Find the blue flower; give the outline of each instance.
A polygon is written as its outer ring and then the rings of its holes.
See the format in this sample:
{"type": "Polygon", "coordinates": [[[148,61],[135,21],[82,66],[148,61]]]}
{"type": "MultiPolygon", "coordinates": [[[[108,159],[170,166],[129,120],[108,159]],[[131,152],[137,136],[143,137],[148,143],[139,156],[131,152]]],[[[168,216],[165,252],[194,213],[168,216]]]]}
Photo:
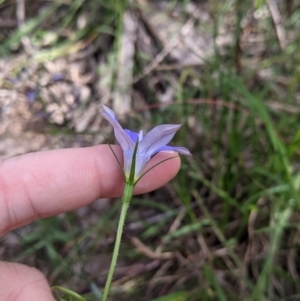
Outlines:
{"type": "Polygon", "coordinates": [[[173,147],[167,145],[171,140],[181,125],[166,124],[157,126],[151,130],[148,134],[144,136],[142,130],[138,133],[122,128],[118,121],[114,112],[109,108],[103,105],[102,115],[113,127],[115,136],[120,145],[123,150],[124,162],[124,173],[126,182],[132,182],[133,185],[138,181],[143,174],[143,171],[146,164],[156,153],[163,151],[172,151],[186,155],[191,155],[188,149],[181,147],[173,147]],[[131,179],[131,174],[133,174],[133,179],[131,179]]]}

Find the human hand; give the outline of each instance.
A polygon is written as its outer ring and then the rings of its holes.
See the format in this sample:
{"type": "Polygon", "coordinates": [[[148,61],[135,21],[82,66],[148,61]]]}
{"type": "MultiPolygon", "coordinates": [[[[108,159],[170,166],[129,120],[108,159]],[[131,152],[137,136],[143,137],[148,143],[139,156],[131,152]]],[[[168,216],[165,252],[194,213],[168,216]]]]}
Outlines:
{"type": "MultiPolygon", "coordinates": [[[[0,161],[0,237],[4,235],[11,230],[28,224],[34,220],[73,210],[88,204],[100,198],[115,197],[120,197],[123,191],[124,181],[121,171],[111,151],[107,145],[100,145],[95,147],[75,149],[66,149],[32,153],[0,161]]],[[[30,301],[34,300],[49,301],[54,301],[50,288],[45,277],[40,271],[22,264],[0,262],[0,301],[30,301]]],[[[181,160],[177,157],[154,168],[139,181],[134,190],[135,194],[145,193],[162,186],[173,178],[179,170],[181,160]]],[[[160,152],[147,165],[145,170],[165,159],[174,156],[170,153],[160,152]]],[[[117,156],[122,164],[122,152],[119,146],[112,146],[117,156]]]]}

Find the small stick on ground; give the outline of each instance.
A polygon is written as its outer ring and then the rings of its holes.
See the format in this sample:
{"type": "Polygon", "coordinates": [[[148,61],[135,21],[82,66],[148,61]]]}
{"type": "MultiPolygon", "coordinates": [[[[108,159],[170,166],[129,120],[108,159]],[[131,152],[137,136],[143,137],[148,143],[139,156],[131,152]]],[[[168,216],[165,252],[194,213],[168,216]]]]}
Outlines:
{"type": "MultiPolygon", "coordinates": [[[[25,0],[17,0],[16,3],[16,15],[18,26],[19,28],[23,26],[25,22],[25,0]]],[[[31,44],[29,37],[25,36],[24,35],[21,39],[21,42],[23,46],[25,51],[29,54],[33,54],[35,51],[31,44]]]]}
{"type": "Polygon", "coordinates": [[[165,48],[164,47],[153,60],[144,68],[142,72],[133,79],[133,83],[137,82],[147,75],[153,71],[176,46],[179,42],[181,37],[187,35],[189,31],[193,28],[195,22],[191,19],[189,19],[181,29],[178,36],[172,38],[165,48]]]}
{"type": "Polygon", "coordinates": [[[267,0],[267,5],[268,3],[269,8],[274,24],[276,30],[277,36],[280,46],[281,50],[284,50],[287,46],[286,33],[284,28],[282,24],[282,20],[278,7],[276,0],[267,0]]]}

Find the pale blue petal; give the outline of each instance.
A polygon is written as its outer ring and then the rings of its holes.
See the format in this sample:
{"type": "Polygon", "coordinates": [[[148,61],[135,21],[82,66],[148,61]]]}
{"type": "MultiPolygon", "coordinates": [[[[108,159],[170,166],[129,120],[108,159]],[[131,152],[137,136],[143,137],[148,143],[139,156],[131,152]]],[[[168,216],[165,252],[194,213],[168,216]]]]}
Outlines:
{"type": "Polygon", "coordinates": [[[132,162],[133,152],[133,150],[129,149],[128,150],[124,150],[123,152],[124,160],[124,172],[127,179],[128,179],[130,174],[132,162]]]}
{"type": "Polygon", "coordinates": [[[136,156],[136,164],[134,180],[138,180],[142,174],[146,164],[151,158],[152,157],[146,154],[141,153],[137,153],[136,156]]]}
{"type": "Polygon", "coordinates": [[[167,145],[174,136],[176,132],[181,126],[182,125],[177,125],[167,124],[165,125],[160,125],[151,130],[142,140],[139,145],[139,151],[142,153],[147,153],[150,157],[154,154],[162,147],[167,145]]]}
{"type": "Polygon", "coordinates": [[[139,134],[136,132],[126,129],[124,129],[125,133],[129,136],[134,143],[136,143],[138,139],[139,134]]]}
{"type": "Polygon", "coordinates": [[[121,146],[123,150],[134,148],[134,144],[135,145],[131,138],[128,136],[119,123],[113,111],[109,108],[103,105],[102,106],[103,108],[102,112],[101,112],[103,117],[113,126],[114,130],[115,136],[117,140],[121,146]]]}
{"type": "Polygon", "coordinates": [[[139,142],[142,141],[143,137],[144,138],[143,132],[141,129],[140,132],[139,131],[138,136],[139,142]]]}
{"type": "MultiPolygon", "coordinates": [[[[141,175],[147,162],[149,161],[151,157],[140,153],[136,153],[135,170],[134,175],[134,179],[137,180],[141,175]]],[[[123,152],[124,156],[124,171],[126,178],[129,178],[130,173],[132,164],[132,159],[134,151],[135,150],[128,150],[123,152]]]]}
{"type": "Polygon", "coordinates": [[[191,154],[189,150],[184,147],[172,146],[166,146],[159,148],[160,149],[156,152],[167,151],[173,151],[184,155],[188,155],[191,156],[191,154]]]}

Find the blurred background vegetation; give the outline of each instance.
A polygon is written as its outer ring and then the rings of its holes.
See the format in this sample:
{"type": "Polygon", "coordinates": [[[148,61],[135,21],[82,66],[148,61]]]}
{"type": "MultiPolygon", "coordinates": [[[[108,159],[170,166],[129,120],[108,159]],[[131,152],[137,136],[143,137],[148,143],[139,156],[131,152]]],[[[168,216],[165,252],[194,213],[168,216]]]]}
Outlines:
{"type": "MultiPolygon", "coordinates": [[[[99,109],[102,103],[112,107],[126,128],[147,131],[160,123],[182,123],[183,127],[174,139],[174,145],[187,146],[194,156],[182,159],[182,168],[177,177],[161,189],[133,199],[127,222],[110,300],[176,300],[300,300],[300,163],[300,86],[300,0],[184,0],[180,1],[70,0],[33,1],[29,0],[0,0],[0,156],[11,156],[38,150],[68,147],[82,147],[104,143],[103,133],[113,141],[110,127],[100,118],[99,109]]],[[[98,200],[91,205],[75,211],[35,222],[2,238],[0,248],[1,259],[26,263],[42,270],[52,285],[61,285],[77,291],[89,300],[100,300],[113,248],[121,200],[98,200]]]]}

